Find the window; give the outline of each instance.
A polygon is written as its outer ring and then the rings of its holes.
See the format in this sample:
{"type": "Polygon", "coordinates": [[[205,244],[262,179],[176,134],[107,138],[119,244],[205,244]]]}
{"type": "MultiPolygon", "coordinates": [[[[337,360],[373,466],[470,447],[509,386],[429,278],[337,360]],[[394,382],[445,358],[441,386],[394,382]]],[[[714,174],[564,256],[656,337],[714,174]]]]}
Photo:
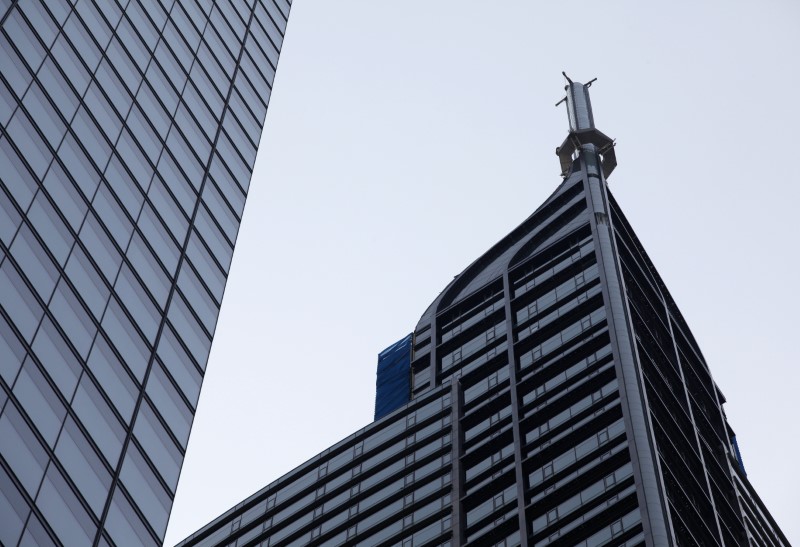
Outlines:
{"type": "Polygon", "coordinates": [[[29,416],[44,439],[52,447],[54,445],[66,413],[66,409],[56,393],[42,374],[36,364],[29,357],[18,375],[13,391],[25,413],[29,416]]]}
{"type": "Polygon", "coordinates": [[[125,436],[125,432],[113,412],[88,376],[84,375],[80,383],[72,403],[72,408],[93,440],[99,447],[109,464],[113,466],[117,463],[125,436]]]}
{"type": "Polygon", "coordinates": [[[61,328],[66,332],[67,336],[83,358],[87,357],[96,329],[94,323],[81,304],[78,298],[62,278],[51,301],[49,308],[61,328]]]}
{"type": "Polygon", "coordinates": [[[0,453],[29,495],[35,496],[48,460],[48,456],[14,405],[8,401],[0,419],[0,437],[3,441],[0,445],[0,453]]]}
{"type": "Polygon", "coordinates": [[[44,301],[48,301],[58,278],[58,271],[52,261],[27,225],[23,225],[17,235],[11,248],[11,253],[25,276],[44,301]]]}
{"type": "Polygon", "coordinates": [[[64,424],[64,428],[55,450],[57,458],[80,491],[82,496],[86,500],[97,518],[101,515],[111,482],[111,476],[102,461],[72,418],[68,417],[64,424]]]}
{"type": "Polygon", "coordinates": [[[15,310],[11,319],[28,343],[32,340],[35,330],[43,313],[42,309],[34,295],[26,285],[20,275],[9,260],[5,260],[0,268],[0,304],[4,310],[15,310]]]}
{"type": "Polygon", "coordinates": [[[60,473],[55,467],[51,464],[36,500],[36,505],[61,541],[66,545],[88,545],[92,541],[96,526],[60,473]]]}

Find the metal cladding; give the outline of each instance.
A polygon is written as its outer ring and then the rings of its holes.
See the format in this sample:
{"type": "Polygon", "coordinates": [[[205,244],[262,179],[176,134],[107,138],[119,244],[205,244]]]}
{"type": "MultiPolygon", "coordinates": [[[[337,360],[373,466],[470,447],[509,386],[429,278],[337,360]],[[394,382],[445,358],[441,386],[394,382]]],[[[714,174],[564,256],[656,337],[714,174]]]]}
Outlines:
{"type": "Polygon", "coordinates": [[[567,93],[566,100],[570,128],[570,132],[575,132],[585,130],[594,129],[594,124],[588,88],[590,87],[591,83],[585,85],[578,82],[569,82],[565,89],[567,93]]]}
{"type": "MultiPolygon", "coordinates": [[[[790,545],[743,474],[733,432],[722,410],[723,398],[682,315],[607,186],[599,148],[591,144],[577,147],[564,182],[532,215],[454,278],[422,315],[414,331],[411,349],[411,401],[333,446],[236,506],[182,542],[180,547],[244,545],[366,545],[645,546],[790,545]]],[[[588,101],[575,123],[592,119],[588,101]]]]}

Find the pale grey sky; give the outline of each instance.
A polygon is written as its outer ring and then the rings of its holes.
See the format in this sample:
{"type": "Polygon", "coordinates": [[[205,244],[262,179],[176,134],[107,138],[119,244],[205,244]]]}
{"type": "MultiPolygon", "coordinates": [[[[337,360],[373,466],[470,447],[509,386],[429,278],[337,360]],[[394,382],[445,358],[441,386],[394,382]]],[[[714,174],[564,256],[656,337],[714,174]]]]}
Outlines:
{"type": "Polygon", "coordinates": [[[562,69],[579,82],[598,77],[591,90],[597,127],[617,140],[618,167],[609,181],[612,190],[686,317],[726,398],[726,413],[737,435],[749,478],[791,541],[800,544],[800,479],[796,462],[800,447],[800,372],[797,208],[800,198],[795,146],[800,119],[800,4],[791,0],[688,2],[609,2],[295,0],[211,355],[165,542],[176,543],[249,495],[372,420],[377,353],[412,330],[420,315],[450,279],[530,214],[561,181],[555,149],[567,132],[566,113],[553,105],[563,96],[562,69]]]}

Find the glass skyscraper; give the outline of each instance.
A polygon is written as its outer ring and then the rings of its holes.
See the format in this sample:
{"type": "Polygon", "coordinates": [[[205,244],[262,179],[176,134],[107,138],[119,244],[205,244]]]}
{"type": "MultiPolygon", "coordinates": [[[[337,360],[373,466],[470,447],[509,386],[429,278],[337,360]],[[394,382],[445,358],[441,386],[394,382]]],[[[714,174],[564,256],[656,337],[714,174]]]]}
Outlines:
{"type": "Polygon", "coordinates": [[[569,82],[566,95],[571,131],[559,150],[564,180],[552,195],[525,221],[452,280],[422,316],[413,333],[379,355],[375,421],[248,498],[182,542],[180,547],[317,545],[410,546],[502,545],[507,546],[788,546],[788,542],[747,480],[734,433],[723,411],[724,398],[678,308],[605,183],[616,164],[613,141],[595,128],[586,84],[569,82]]]}
{"type": "Polygon", "coordinates": [[[159,545],[163,537],[187,443],[264,120],[290,6],[290,0],[0,0],[0,459],[0,545],[159,545]]]}

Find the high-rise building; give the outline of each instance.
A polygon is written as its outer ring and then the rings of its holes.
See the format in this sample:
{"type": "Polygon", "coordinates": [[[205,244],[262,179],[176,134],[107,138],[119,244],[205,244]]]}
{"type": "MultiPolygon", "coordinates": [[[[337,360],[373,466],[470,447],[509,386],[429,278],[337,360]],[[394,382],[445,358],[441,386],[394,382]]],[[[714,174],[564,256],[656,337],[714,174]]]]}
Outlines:
{"type": "Polygon", "coordinates": [[[197,402],[285,30],[291,0],[30,0],[0,2],[0,433],[0,545],[161,545],[197,402]]]}
{"type": "Polygon", "coordinates": [[[725,400],[679,310],[607,186],[606,180],[616,164],[613,141],[595,128],[588,93],[589,86],[569,81],[566,99],[571,132],[558,151],[565,180],[531,216],[457,276],[423,314],[413,333],[379,354],[375,421],[245,500],[185,540],[180,546],[370,545],[461,545],[678,546],[789,545],[747,479],[734,436],[721,405],[725,400]]]}

